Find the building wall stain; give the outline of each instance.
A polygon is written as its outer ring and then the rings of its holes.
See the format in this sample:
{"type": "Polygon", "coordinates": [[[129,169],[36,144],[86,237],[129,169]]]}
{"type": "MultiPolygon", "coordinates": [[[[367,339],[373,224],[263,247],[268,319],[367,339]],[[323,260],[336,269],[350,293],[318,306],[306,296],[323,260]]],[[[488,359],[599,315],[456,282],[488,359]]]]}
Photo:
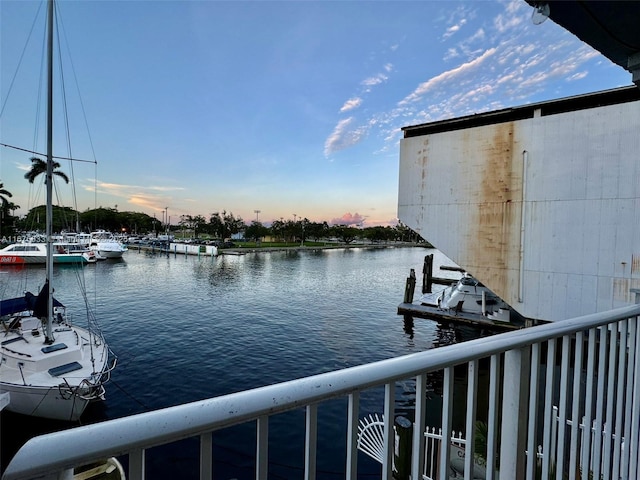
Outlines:
{"type": "Polygon", "coordinates": [[[631,303],[635,303],[635,293],[631,292],[631,289],[640,289],[640,279],[622,278],[613,278],[613,298],[614,302],[631,303]]]}
{"type": "Polygon", "coordinates": [[[640,274],[640,255],[632,254],[631,270],[631,274],[633,275],[640,274]]]}
{"type": "Polygon", "coordinates": [[[478,187],[471,201],[474,205],[471,220],[473,233],[466,248],[469,255],[469,264],[480,266],[480,271],[474,274],[489,277],[480,279],[490,285],[495,292],[504,298],[510,298],[508,271],[518,267],[520,241],[520,222],[522,199],[522,170],[519,153],[514,152],[514,123],[497,124],[475,140],[469,139],[472,143],[465,147],[471,152],[475,152],[475,165],[478,187]]]}

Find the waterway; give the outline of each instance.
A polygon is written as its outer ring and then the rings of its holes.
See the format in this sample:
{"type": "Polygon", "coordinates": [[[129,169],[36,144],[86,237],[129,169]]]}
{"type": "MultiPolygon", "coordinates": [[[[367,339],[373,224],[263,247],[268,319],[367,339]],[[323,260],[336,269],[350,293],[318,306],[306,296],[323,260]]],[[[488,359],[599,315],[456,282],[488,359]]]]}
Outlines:
{"type": "MultiPolygon", "coordinates": [[[[415,268],[419,278],[425,254],[435,253],[435,275],[445,276],[451,272],[439,272],[438,265],[451,263],[437,250],[422,248],[395,248],[287,251],[201,258],[128,251],[121,261],[106,261],[83,267],[81,277],[109,343],[120,359],[107,390],[107,402],[90,406],[81,420],[84,424],[124,416],[430,349],[475,334],[421,319],[409,323],[396,313],[410,269],[415,268]]],[[[270,478],[301,478],[303,461],[304,411],[275,416],[270,423],[270,478]]],[[[334,400],[319,409],[318,478],[343,478],[344,456],[346,400],[334,400]]],[[[255,427],[249,425],[214,434],[215,473],[217,478],[253,478],[255,427]]],[[[198,441],[189,439],[175,446],[154,448],[147,452],[147,479],[197,478],[198,441]]],[[[2,440],[1,464],[4,468],[17,448],[31,436],[71,426],[65,423],[41,421],[5,412],[0,417],[2,440]]],[[[0,269],[0,292],[4,296],[19,294],[25,286],[33,290],[44,281],[44,268],[0,269]]],[[[71,310],[82,311],[84,305],[78,295],[76,268],[57,268],[54,278],[55,296],[71,310]]],[[[362,396],[361,415],[381,411],[381,391],[374,391],[362,396]]],[[[414,392],[411,384],[398,385],[396,409],[410,409],[414,392]]],[[[359,471],[362,478],[379,476],[379,465],[360,454],[359,471]]]]}

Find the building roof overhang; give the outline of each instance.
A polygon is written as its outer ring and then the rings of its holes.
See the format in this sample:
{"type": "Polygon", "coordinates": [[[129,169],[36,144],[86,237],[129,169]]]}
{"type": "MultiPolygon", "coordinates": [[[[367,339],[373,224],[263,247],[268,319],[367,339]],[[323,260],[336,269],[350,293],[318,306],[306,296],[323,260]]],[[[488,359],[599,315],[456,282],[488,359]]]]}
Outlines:
{"type": "Polygon", "coordinates": [[[528,119],[536,116],[540,117],[630,102],[640,101],[640,90],[634,86],[629,86],[613,89],[540,102],[498,110],[448,119],[416,125],[403,127],[404,138],[409,138],[419,136],[471,128],[494,124],[528,119]]]}
{"type": "Polygon", "coordinates": [[[591,1],[571,0],[524,0],[534,8],[538,8],[553,21],[575,35],[581,40],[600,52],[613,62],[632,73],[632,81],[640,87],[640,29],[637,24],[640,19],[640,2],[634,1],[609,1],[595,0],[591,1]]]}

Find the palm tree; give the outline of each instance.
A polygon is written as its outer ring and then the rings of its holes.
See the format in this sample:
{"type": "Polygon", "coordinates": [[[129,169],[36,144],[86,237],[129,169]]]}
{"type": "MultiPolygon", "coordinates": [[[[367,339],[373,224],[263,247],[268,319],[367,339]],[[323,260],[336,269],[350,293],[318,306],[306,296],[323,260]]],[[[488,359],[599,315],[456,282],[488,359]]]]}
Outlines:
{"type": "MultiPolygon", "coordinates": [[[[32,163],[31,169],[23,176],[31,183],[34,183],[35,179],[41,174],[46,172],[47,165],[46,161],[36,157],[31,157],[30,159],[32,163]]],[[[53,174],[58,176],[63,179],[67,183],[69,183],[69,179],[67,175],[62,171],[58,170],[61,166],[58,162],[54,161],[52,162],[53,170],[53,174]]]]}
{"type": "Polygon", "coordinates": [[[3,207],[7,205],[8,203],[7,197],[11,198],[13,196],[12,195],[9,191],[4,189],[4,185],[0,181],[0,200],[2,204],[3,207]]]}
{"type": "Polygon", "coordinates": [[[8,190],[4,189],[4,184],[0,181],[0,200],[1,204],[0,209],[0,233],[2,228],[2,222],[3,224],[8,211],[15,205],[7,200],[7,197],[11,199],[12,195],[8,190]]]}

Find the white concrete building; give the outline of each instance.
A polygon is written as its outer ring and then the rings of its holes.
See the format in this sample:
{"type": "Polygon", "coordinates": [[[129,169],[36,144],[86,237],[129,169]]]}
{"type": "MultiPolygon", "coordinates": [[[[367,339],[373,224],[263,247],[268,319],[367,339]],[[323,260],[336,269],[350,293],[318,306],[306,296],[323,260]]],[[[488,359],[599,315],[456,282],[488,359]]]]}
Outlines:
{"type": "Polygon", "coordinates": [[[640,288],[640,90],[634,86],[405,128],[400,150],[399,219],[494,291],[525,317],[547,320],[557,320],[607,310],[634,302],[633,288],[640,288]]]}

